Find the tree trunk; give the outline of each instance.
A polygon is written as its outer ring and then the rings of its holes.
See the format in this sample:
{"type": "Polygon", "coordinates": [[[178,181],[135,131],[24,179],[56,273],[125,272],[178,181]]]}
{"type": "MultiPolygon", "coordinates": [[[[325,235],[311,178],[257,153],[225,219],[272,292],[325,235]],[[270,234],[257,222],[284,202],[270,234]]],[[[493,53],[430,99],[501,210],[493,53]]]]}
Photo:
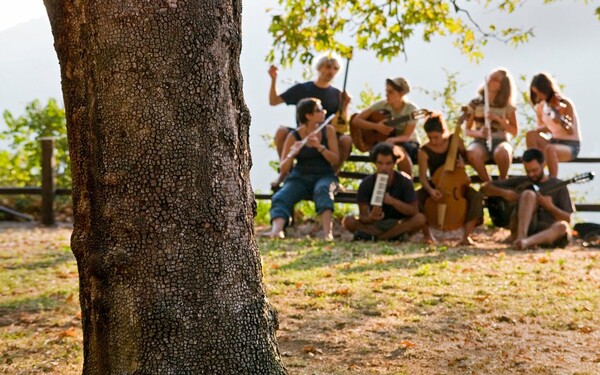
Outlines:
{"type": "Polygon", "coordinates": [[[249,113],[243,99],[239,58],[241,47],[241,1],[124,0],[91,1],[69,0],[44,0],[50,19],[61,69],[73,178],[74,229],[71,247],[78,261],[84,340],[84,374],[285,374],[275,342],[276,314],[268,303],[262,284],[260,257],[254,237],[253,220],[254,201],[250,184],[249,113]]]}

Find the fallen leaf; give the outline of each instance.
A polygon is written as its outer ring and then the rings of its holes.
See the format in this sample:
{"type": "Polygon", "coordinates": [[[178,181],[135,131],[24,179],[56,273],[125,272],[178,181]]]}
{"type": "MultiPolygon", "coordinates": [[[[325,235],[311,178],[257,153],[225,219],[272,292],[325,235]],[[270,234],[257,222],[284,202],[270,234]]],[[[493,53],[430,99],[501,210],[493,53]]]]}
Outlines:
{"type": "Polygon", "coordinates": [[[66,337],[75,337],[77,336],[77,332],[75,328],[70,328],[64,331],[59,334],[59,337],[63,338],[66,337]]]}
{"type": "Polygon", "coordinates": [[[584,326],[579,328],[579,332],[583,333],[588,334],[594,331],[593,330],[591,327],[584,326]]]}
{"type": "Polygon", "coordinates": [[[411,348],[415,346],[415,344],[410,341],[406,340],[402,340],[400,343],[400,346],[404,348],[411,348]]]}
{"type": "Polygon", "coordinates": [[[315,354],[321,354],[324,352],[311,345],[305,345],[302,349],[302,350],[304,353],[315,354]]]}
{"type": "Polygon", "coordinates": [[[332,294],[342,296],[346,296],[350,294],[350,292],[349,288],[341,288],[337,290],[332,294]]]}
{"type": "Polygon", "coordinates": [[[544,263],[548,263],[549,259],[546,256],[542,256],[538,258],[538,262],[544,264],[544,263]]]}
{"type": "Polygon", "coordinates": [[[66,298],[65,302],[69,304],[74,302],[75,300],[75,295],[72,293],[66,298]]]}

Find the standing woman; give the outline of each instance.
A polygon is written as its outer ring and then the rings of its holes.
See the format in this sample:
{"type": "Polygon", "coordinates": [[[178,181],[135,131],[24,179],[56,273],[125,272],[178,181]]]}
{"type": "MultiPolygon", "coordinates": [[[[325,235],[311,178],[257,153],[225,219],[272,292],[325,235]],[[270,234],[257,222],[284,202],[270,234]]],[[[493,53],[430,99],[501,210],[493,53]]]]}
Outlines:
{"type": "Polygon", "coordinates": [[[467,118],[465,135],[475,139],[467,148],[467,159],[484,182],[491,181],[484,164],[491,159],[498,167],[500,180],[505,180],[512,162],[513,148],[508,141],[508,134],[515,136],[518,130],[516,115],[516,108],[514,104],[514,81],[506,68],[496,68],[488,77],[487,83],[483,83],[487,86],[489,102],[489,117],[491,127],[492,149],[488,148],[487,141],[489,130],[485,125],[485,102],[484,98],[485,86],[481,87],[478,92],[479,96],[471,101],[468,106],[469,117],[467,118]]]}
{"type": "Polygon", "coordinates": [[[381,122],[374,122],[367,120],[374,112],[384,110],[388,112],[395,118],[411,114],[417,110],[417,106],[412,102],[404,97],[411,91],[408,82],[403,78],[399,77],[392,79],[386,79],[386,99],[375,103],[357,115],[352,118],[352,125],[362,129],[369,129],[374,130],[387,136],[386,142],[394,146],[394,152],[398,159],[397,165],[399,169],[412,177],[412,171],[413,163],[417,163],[417,157],[419,146],[419,141],[415,131],[417,120],[411,119],[406,122],[398,124],[394,128],[381,122]]]}
{"type": "Polygon", "coordinates": [[[553,78],[547,73],[539,73],[533,77],[530,87],[530,98],[537,115],[537,129],[527,132],[526,139],[527,147],[543,150],[546,160],[550,177],[557,177],[558,171],[558,162],[574,160],[578,155],[580,150],[580,135],[577,112],[572,101],[561,94],[557,85],[553,78]],[[542,133],[551,135],[550,139],[542,133]]]}
{"type": "Polygon", "coordinates": [[[290,174],[285,180],[282,188],[273,195],[270,213],[272,226],[271,231],[261,235],[276,238],[284,238],[284,228],[293,214],[293,206],[302,199],[313,199],[317,212],[321,217],[324,239],[333,240],[332,227],[332,214],[334,206],[334,193],[338,183],[333,166],[337,164],[339,160],[338,143],[333,125],[326,125],[321,131],[314,133],[317,128],[325,120],[325,111],[321,105],[321,101],[315,98],[307,98],[299,101],[297,105],[297,119],[300,126],[296,129],[291,130],[284,143],[280,168],[282,175],[290,174]],[[301,142],[305,139],[306,143],[303,148],[301,142]]]}

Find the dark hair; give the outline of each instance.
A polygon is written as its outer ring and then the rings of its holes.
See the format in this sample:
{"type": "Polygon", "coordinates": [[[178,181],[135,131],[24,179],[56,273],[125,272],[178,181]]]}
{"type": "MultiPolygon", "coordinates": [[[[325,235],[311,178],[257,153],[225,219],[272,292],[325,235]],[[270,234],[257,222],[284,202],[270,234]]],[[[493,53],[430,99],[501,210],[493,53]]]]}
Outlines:
{"type": "Polygon", "coordinates": [[[390,156],[391,155],[395,163],[398,158],[398,156],[394,154],[393,149],[393,147],[389,144],[384,142],[380,142],[375,145],[369,152],[369,156],[371,161],[374,163],[376,162],[378,155],[390,156]]]}
{"type": "Polygon", "coordinates": [[[306,115],[314,112],[315,108],[322,102],[316,98],[311,97],[300,100],[297,104],[296,111],[296,118],[298,123],[303,124],[307,121],[306,115]]]}
{"type": "Polygon", "coordinates": [[[539,101],[536,94],[533,92],[532,88],[534,87],[546,96],[546,101],[549,101],[555,94],[559,92],[558,86],[552,77],[548,74],[543,72],[534,76],[531,82],[530,87],[530,100],[535,106],[539,101]]]}
{"type": "Polygon", "coordinates": [[[432,132],[436,132],[445,133],[446,128],[445,121],[441,113],[432,113],[427,119],[424,124],[424,129],[426,133],[432,132]]]}
{"type": "Polygon", "coordinates": [[[544,155],[542,151],[536,148],[530,148],[525,151],[522,156],[522,161],[525,162],[530,162],[534,160],[537,160],[539,164],[543,164],[545,160],[545,159],[544,155]]]}

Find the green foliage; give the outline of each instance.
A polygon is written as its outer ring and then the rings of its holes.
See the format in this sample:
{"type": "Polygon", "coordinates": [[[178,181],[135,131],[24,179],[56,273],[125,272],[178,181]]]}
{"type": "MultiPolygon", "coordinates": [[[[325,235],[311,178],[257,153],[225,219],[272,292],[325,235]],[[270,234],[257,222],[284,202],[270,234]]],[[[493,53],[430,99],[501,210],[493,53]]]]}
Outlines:
{"type": "MultiPolygon", "coordinates": [[[[481,48],[492,38],[515,45],[525,42],[533,35],[531,28],[527,30],[511,27],[500,29],[491,24],[485,29],[474,20],[468,11],[460,6],[456,0],[390,0],[382,3],[371,0],[279,0],[280,8],[268,10],[273,15],[269,31],[274,40],[274,45],[266,59],[271,62],[277,60],[283,65],[289,65],[297,59],[303,64],[309,64],[314,57],[313,52],[334,51],[345,57],[351,57],[353,46],[360,49],[373,51],[380,60],[390,60],[400,54],[406,54],[406,41],[420,33],[423,40],[429,42],[436,36],[449,36],[453,38],[454,45],[472,60],[479,61],[483,56],[481,48]]],[[[519,6],[524,4],[525,0],[478,0],[486,10],[511,13],[519,6]]]]}
{"type": "Polygon", "coordinates": [[[66,123],[64,109],[60,108],[55,99],[50,99],[44,108],[37,99],[26,105],[25,113],[16,119],[10,111],[5,111],[3,116],[8,128],[0,134],[0,138],[9,142],[10,151],[0,151],[0,185],[7,186],[41,186],[41,150],[40,137],[55,137],[55,152],[57,185],[61,187],[71,187],[71,180],[68,147],[66,135],[66,123]]]}
{"type": "Polygon", "coordinates": [[[271,202],[267,200],[256,200],[257,206],[256,215],[254,219],[255,225],[267,225],[270,223],[270,219],[269,212],[271,206],[271,202]]]}

